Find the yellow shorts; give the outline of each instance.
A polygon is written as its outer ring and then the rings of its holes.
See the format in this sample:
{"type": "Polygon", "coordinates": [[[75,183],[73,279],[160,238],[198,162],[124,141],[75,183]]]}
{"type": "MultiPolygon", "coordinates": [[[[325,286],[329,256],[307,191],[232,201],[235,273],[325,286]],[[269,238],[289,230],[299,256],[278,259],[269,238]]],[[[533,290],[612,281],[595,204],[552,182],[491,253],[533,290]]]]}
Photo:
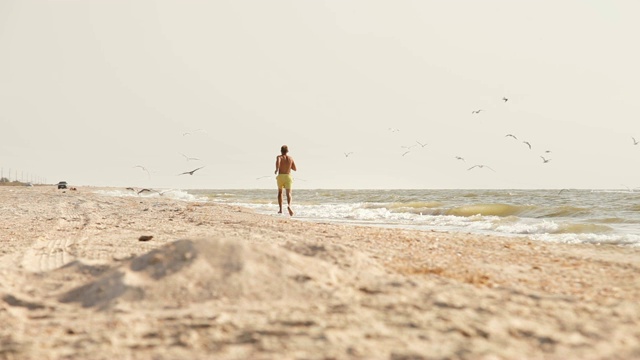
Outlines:
{"type": "Polygon", "coordinates": [[[291,175],[292,174],[280,174],[276,177],[278,189],[284,188],[287,189],[292,189],[293,179],[291,175]]]}

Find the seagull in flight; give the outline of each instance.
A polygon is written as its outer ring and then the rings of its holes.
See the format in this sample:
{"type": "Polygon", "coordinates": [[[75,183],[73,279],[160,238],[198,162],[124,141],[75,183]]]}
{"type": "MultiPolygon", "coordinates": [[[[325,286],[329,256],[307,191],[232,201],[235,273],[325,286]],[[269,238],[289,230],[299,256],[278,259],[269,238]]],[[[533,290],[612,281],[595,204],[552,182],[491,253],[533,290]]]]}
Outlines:
{"type": "Polygon", "coordinates": [[[483,109],[480,109],[472,111],[472,114],[479,114],[482,110],[483,112],[483,109]]]}
{"type": "Polygon", "coordinates": [[[530,150],[532,148],[531,144],[527,141],[523,141],[523,143],[527,145],[529,148],[530,150]]]}
{"type": "Polygon", "coordinates": [[[507,137],[511,137],[517,140],[518,140],[516,136],[512,134],[508,134],[504,136],[507,137]]]}
{"type": "Polygon", "coordinates": [[[405,146],[407,145],[403,146],[400,147],[402,148],[409,149],[413,149],[411,148],[418,146],[416,145],[405,146]]]}
{"type": "Polygon", "coordinates": [[[501,99],[506,103],[508,100],[508,98],[504,97],[501,99]]]}
{"type": "Polygon", "coordinates": [[[194,173],[194,172],[200,169],[205,168],[203,167],[205,166],[201,167],[195,169],[191,171],[184,172],[180,174],[177,175],[180,175],[186,174],[193,175],[194,173]]]}
{"type": "Polygon", "coordinates": [[[423,148],[429,144],[424,143],[426,144],[422,144],[421,142],[417,141],[415,142],[423,148]]]}
{"type": "Polygon", "coordinates": [[[185,132],[181,135],[184,136],[191,135],[192,132],[203,131],[205,130],[203,129],[196,129],[190,132],[185,132]]]}
{"type": "Polygon", "coordinates": [[[401,131],[397,128],[388,128],[388,130],[392,132],[396,132],[401,131]]]}
{"type": "Polygon", "coordinates": [[[539,156],[542,158],[544,164],[545,163],[549,163],[547,162],[551,161],[551,159],[547,159],[542,156],[539,156]]]}
{"type": "Polygon", "coordinates": [[[639,143],[639,141],[638,141],[633,137],[632,136],[633,144],[634,145],[638,145],[639,143]]]}
{"type": "Polygon", "coordinates": [[[352,153],[353,155],[353,152],[346,152],[344,153],[345,157],[349,157],[352,153]]]}
{"type": "Polygon", "coordinates": [[[495,170],[490,167],[486,165],[475,165],[471,167],[467,170],[470,170],[477,167],[479,168],[483,168],[485,167],[495,172],[495,170]]]}
{"type": "Polygon", "coordinates": [[[189,157],[184,154],[182,154],[186,159],[187,161],[196,160],[201,160],[198,158],[189,157]]]}
{"type": "MultiPolygon", "coordinates": [[[[138,191],[137,190],[137,194],[140,194],[144,192],[154,192],[159,194],[157,195],[163,196],[164,194],[165,193],[173,191],[172,189],[161,191],[156,190],[154,189],[144,188],[138,191]]],[[[131,190],[133,190],[132,188],[131,190]]]]}
{"type": "Polygon", "coordinates": [[[136,166],[133,167],[136,168],[140,168],[147,173],[150,178],[150,173],[144,166],[140,165],[136,165],[136,166]]]}
{"type": "Polygon", "coordinates": [[[407,151],[403,153],[402,156],[404,156],[412,151],[407,151]]]}
{"type": "Polygon", "coordinates": [[[455,156],[456,159],[459,160],[463,161],[464,163],[465,159],[459,156],[455,156]]]}

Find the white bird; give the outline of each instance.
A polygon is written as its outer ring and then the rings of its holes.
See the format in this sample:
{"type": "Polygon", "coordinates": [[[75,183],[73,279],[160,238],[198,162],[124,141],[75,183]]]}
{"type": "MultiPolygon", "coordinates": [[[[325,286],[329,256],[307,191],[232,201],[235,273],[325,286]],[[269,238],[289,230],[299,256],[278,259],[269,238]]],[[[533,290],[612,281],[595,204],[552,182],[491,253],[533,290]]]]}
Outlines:
{"type": "Polygon", "coordinates": [[[480,109],[472,111],[472,114],[479,114],[482,110],[483,112],[483,109],[480,109]]]}
{"type": "Polygon", "coordinates": [[[352,152],[347,152],[343,154],[346,156],[344,157],[348,157],[352,154],[354,153],[352,152]]]}
{"type": "Polygon", "coordinates": [[[549,163],[547,162],[551,161],[551,159],[547,159],[542,156],[539,156],[542,158],[544,164],[545,163],[549,163]]]}
{"type": "Polygon", "coordinates": [[[507,137],[511,137],[517,140],[518,140],[516,136],[511,134],[508,134],[504,136],[507,137]]]}
{"type": "Polygon", "coordinates": [[[402,156],[404,156],[412,151],[407,151],[403,153],[402,156]]]}
{"type": "Polygon", "coordinates": [[[395,128],[388,128],[388,130],[392,132],[396,132],[400,131],[399,129],[395,128]]]}
{"type": "Polygon", "coordinates": [[[529,148],[530,150],[532,148],[531,144],[527,141],[523,141],[523,143],[527,145],[529,148]]]}
{"type": "Polygon", "coordinates": [[[198,158],[189,157],[184,154],[182,154],[186,159],[187,161],[196,160],[201,160],[198,158]]]}
{"type": "Polygon", "coordinates": [[[203,167],[205,166],[201,167],[195,169],[191,171],[184,172],[180,174],[177,175],[180,175],[186,174],[193,175],[194,172],[200,169],[205,168],[203,167]]]}
{"type": "Polygon", "coordinates": [[[479,168],[483,168],[485,167],[495,172],[495,170],[490,167],[486,165],[475,165],[471,167],[467,170],[470,170],[477,167],[479,168]]]}
{"type": "Polygon", "coordinates": [[[640,143],[633,137],[632,136],[633,144],[633,145],[637,145],[640,143]]]}
{"type": "Polygon", "coordinates": [[[136,165],[136,166],[133,167],[136,168],[140,168],[147,173],[150,178],[150,173],[144,166],[140,165],[136,165]]]}
{"type": "Polygon", "coordinates": [[[501,99],[505,102],[509,101],[508,100],[508,98],[504,97],[501,99]]]}
{"type": "Polygon", "coordinates": [[[185,132],[181,135],[184,136],[191,135],[192,132],[203,131],[205,130],[203,129],[196,129],[190,132],[185,132]]]}
{"type": "Polygon", "coordinates": [[[424,144],[420,143],[422,142],[416,141],[417,145],[418,144],[423,148],[429,144],[424,143],[426,144],[424,144]]]}
{"type": "Polygon", "coordinates": [[[458,160],[465,161],[465,159],[459,156],[455,156],[456,159],[458,160]]]}

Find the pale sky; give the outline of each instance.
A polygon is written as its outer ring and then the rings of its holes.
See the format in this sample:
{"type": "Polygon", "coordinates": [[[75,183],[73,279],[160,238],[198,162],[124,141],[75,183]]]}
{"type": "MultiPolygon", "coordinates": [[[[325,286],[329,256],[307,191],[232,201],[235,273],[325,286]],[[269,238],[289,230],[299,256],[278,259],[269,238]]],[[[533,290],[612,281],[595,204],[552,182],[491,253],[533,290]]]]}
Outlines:
{"type": "Polygon", "coordinates": [[[295,188],[388,188],[640,188],[640,145],[633,145],[632,137],[640,141],[640,20],[640,0],[464,0],[440,1],[184,0],[135,1],[127,0],[1,0],[0,7],[0,166],[3,171],[46,178],[50,184],[65,180],[74,185],[199,189],[276,188],[272,176],[280,146],[287,143],[298,166],[295,188]],[[193,175],[177,175],[203,166],[193,175]]]}

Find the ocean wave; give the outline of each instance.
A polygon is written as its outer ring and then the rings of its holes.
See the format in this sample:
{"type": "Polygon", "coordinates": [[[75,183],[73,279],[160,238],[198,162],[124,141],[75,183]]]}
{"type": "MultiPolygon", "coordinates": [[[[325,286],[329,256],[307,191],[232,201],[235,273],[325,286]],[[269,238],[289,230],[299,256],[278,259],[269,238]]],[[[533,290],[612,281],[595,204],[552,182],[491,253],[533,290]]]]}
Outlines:
{"type": "Polygon", "coordinates": [[[590,219],[590,221],[595,223],[616,224],[622,224],[629,223],[631,224],[635,222],[631,220],[618,217],[611,217],[609,218],[598,218],[590,219]]]}
{"type": "Polygon", "coordinates": [[[573,206],[542,207],[533,205],[519,205],[500,203],[493,203],[489,204],[470,204],[451,208],[446,210],[438,211],[434,211],[430,214],[437,215],[443,214],[468,217],[477,215],[506,217],[507,216],[513,216],[537,218],[576,217],[581,217],[590,213],[589,209],[573,206]]]}
{"type": "Polygon", "coordinates": [[[99,190],[95,191],[95,193],[104,195],[108,196],[121,197],[142,197],[146,198],[161,197],[185,201],[206,201],[206,198],[198,197],[187,192],[182,190],[168,189],[163,189],[150,191],[138,192],[134,190],[126,189],[114,189],[110,190],[99,190]]]}
{"type": "Polygon", "coordinates": [[[361,205],[365,208],[372,209],[386,209],[391,212],[396,213],[406,213],[420,215],[427,214],[431,215],[435,215],[441,212],[438,208],[444,205],[440,202],[435,201],[431,202],[426,202],[416,201],[414,202],[406,202],[384,203],[369,203],[361,205]]]}
{"type": "Polygon", "coordinates": [[[445,214],[448,215],[467,217],[478,215],[489,216],[498,216],[502,217],[507,216],[517,215],[527,211],[530,211],[535,208],[531,206],[514,205],[497,203],[492,204],[474,204],[461,206],[452,208],[446,211],[445,214]]]}
{"type": "Polygon", "coordinates": [[[543,208],[537,212],[541,213],[539,217],[575,217],[582,216],[586,215],[590,213],[589,209],[579,207],[571,206],[559,206],[557,207],[553,207],[543,208]]]}

